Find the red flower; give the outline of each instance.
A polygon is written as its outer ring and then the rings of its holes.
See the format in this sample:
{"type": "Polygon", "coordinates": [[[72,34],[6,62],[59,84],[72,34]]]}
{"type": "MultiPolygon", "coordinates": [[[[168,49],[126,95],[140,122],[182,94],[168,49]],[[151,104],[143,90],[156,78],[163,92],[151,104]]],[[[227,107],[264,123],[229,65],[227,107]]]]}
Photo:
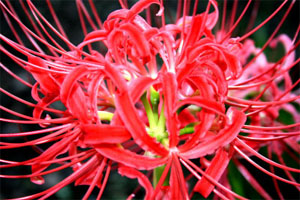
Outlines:
{"type": "MultiPolygon", "coordinates": [[[[299,189],[300,184],[296,182],[293,173],[300,173],[299,169],[287,166],[282,156],[286,150],[293,158],[298,150],[299,132],[299,113],[289,102],[299,105],[299,96],[291,93],[300,81],[292,82],[288,71],[300,62],[295,57],[295,50],[299,45],[297,38],[299,27],[293,40],[285,35],[275,36],[295,2],[291,2],[278,26],[260,50],[249,37],[278,13],[287,2],[283,2],[276,11],[260,24],[240,37],[233,38],[232,33],[239,24],[251,4],[249,0],[236,22],[237,1],[235,1],[230,19],[226,20],[226,0],[223,5],[221,29],[216,29],[219,18],[218,3],[214,0],[208,1],[205,12],[198,14],[196,1],[192,14],[189,15],[190,1],[178,2],[177,20],[166,25],[166,8],[163,1],[155,0],[140,0],[128,9],[124,1],[119,1],[122,8],[111,13],[103,24],[100,20],[93,2],[89,1],[93,17],[89,14],[82,0],[76,1],[82,27],[85,36],[80,44],[75,45],[70,42],[61,25],[49,0],[47,4],[55,23],[57,30],[48,22],[30,0],[26,3],[20,2],[35,32],[33,32],[22,23],[9,1],[0,4],[6,20],[16,38],[16,42],[1,34],[1,39],[7,48],[0,46],[3,53],[14,62],[30,73],[36,81],[33,85],[21,79],[7,67],[1,64],[2,68],[15,78],[31,88],[31,93],[36,104],[24,100],[1,88],[6,95],[22,103],[33,107],[32,117],[14,111],[2,106],[3,110],[22,119],[1,118],[3,122],[23,124],[38,124],[41,128],[37,130],[0,134],[2,138],[30,137],[30,141],[20,142],[0,142],[0,149],[8,150],[29,147],[36,149],[39,154],[27,160],[19,162],[3,159],[1,168],[23,167],[30,166],[33,173],[25,175],[0,175],[4,178],[30,178],[33,183],[41,184],[45,182],[43,176],[69,167],[73,168],[73,173],[47,190],[24,198],[47,198],[74,181],[76,185],[90,185],[83,199],[90,197],[95,185],[100,189],[97,198],[101,198],[111,170],[117,168],[120,175],[133,179],[138,179],[139,184],[146,189],[145,199],[190,199],[196,191],[206,198],[212,193],[223,199],[244,198],[232,190],[227,177],[229,164],[232,159],[239,171],[262,197],[268,199],[272,198],[240,160],[244,159],[257,169],[271,176],[279,197],[283,198],[277,182],[279,180],[299,189]],[[268,46],[274,48],[278,42],[283,42],[286,54],[276,63],[269,62],[263,50],[268,46]],[[23,32],[35,50],[28,49],[13,25],[17,25],[23,32]],[[294,121],[291,125],[286,125],[279,119],[281,112],[287,112],[294,121]],[[253,160],[252,155],[270,165],[270,170],[266,170],[253,160]],[[106,47],[107,51],[103,53],[94,47],[96,43],[106,47]],[[282,169],[287,177],[276,175],[274,167],[282,169]],[[266,146],[269,152],[266,156],[257,151],[266,146]],[[93,30],[87,34],[86,20],[93,30]],[[278,157],[278,162],[272,160],[272,152],[278,157]],[[139,15],[146,9],[146,20],[139,15]],[[156,17],[150,11],[157,8],[156,17]],[[57,103],[62,103],[61,108],[57,107],[57,103]],[[141,171],[148,171],[147,176],[141,171]],[[112,167],[113,162],[118,166],[112,167]],[[56,164],[54,169],[49,168],[56,164]]],[[[127,198],[134,198],[134,193],[127,198]]]]}

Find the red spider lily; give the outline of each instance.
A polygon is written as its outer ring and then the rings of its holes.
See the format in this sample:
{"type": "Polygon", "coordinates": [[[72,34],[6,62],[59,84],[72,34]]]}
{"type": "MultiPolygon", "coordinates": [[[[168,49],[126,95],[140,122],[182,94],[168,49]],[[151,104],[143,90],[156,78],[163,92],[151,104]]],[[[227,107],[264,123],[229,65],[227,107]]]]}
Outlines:
{"type": "MultiPolygon", "coordinates": [[[[255,190],[265,199],[273,198],[254,176],[246,163],[271,177],[278,196],[283,199],[278,180],[299,191],[300,185],[296,180],[300,169],[287,165],[282,155],[286,153],[299,163],[299,112],[291,103],[299,106],[299,95],[292,93],[300,79],[293,81],[288,73],[300,62],[294,53],[299,44],[298,35],[300,28],[299,24],[293,39],[278,32],[296,2],[283,1],[273,13],[254,28],[250,26],[250,30],[238,37],[233,37],[233,33],[254,3],[253,14],[258,10],[257,2],[248,1],[236,20],[238,1],[234,1],[231,16],[226,16],[227,1],[223,2],[222,19],[218,30],[219,12],[218,1],[209,0],[204,11],[197,13],[198,0],[190,13],[191,1],[178,1],[176,21],[166,24],[167,6],[160,0],[141,0],[128,8],[127,2],[119,1],[121,8],[110,13],[102,24],[93,1],[88,1],[89,7],[81,0],[76,1],[84,37],[79,45],[74,45],[68,38],[49,0],[46,2],[55,24],[50,23],[31,1],[19,2],[31,24],[26,25],[9,1],[0,2],[3,15],[16,40],[1,34],[1,51],[12,62],[29,72],[35,80],[34,85],[24,80],[10,69],[9,64],[0,64],[3,70],[31,89],[31,96],[38,103],[32,103],[16,96],[1,87],[1,92],[21,103],[34,108],[31,117],[1,105],[1,109],[21,119],[1,118],[4,123],[40,125],[37,130],[23,131],[16,133],[4,133],[0,135],[5,140],[0,143],[0,148],[4,151],[28,148],[36,150],[39,154],[26,160],[16,161],[1,159],[1,169],[30,166],[31,173],[23,175],[1,174],[1,178],[28,178],[36,184],[46,183],[43,176],[71,167],[74,172],[47,190],[28,196],[22,199],[47,198],[70,183],[90,186],[82,199],[88,199],[96,186],[100,189],[97,198],[101,198],[112,169],[116,169],[120,175],[137,180],[145,190],[145,199],[190,199],[197,192],[206,199],[213,193],[221,199],[247,198],[236,193],[230,185],[228,166],[233,163],[255,190]],[[249,37],[279,14],[284,9],[284,15],[261,49],[249,37]],[[285,53],[277,62],[269,61],[264,51],[268,47],[275,48],[278,43],[283,43],[285,53]],[[281,113],[288,113],[294,122],[288,125],[279,119],[281,113]],[[258,159],[269,165],[271,170],[264,169],[258,159]],[[259,152],[265,146],[268,152],[265,156],[259,152]],[[275,168],[281,169],[285,174],[276,174],[275,168]],[[140,16],[146,12],[146,19],[140,16]],[[20,136],[26,140],[17,140],[20,136]],[[27,47],[28,41],[32,47],[27,47]]],[[[128,198],[135,197],[135,191],[128,198]]]]}

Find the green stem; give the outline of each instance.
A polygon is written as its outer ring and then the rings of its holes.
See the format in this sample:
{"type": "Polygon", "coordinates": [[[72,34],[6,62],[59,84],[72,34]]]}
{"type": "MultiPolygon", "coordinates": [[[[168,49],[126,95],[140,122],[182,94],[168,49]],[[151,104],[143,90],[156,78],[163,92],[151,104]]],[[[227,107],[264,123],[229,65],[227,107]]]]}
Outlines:
{"type": "MultiPolygon", "coordinates": [[[[144,93],[141,98],[141,100],[144,106],[148,119],[150,128],[149,126],[148,132],[150,136],[155,137],[157,141],[159,141],[163,145],[167,147],[169,144],[168,135],[166,131],[166,118],[164,112],[164,103],[162,106],[161,111],[159,116],[158,114],[159,100],[160,98],[159,93],[155,91],[155,89],[151,87],[150,90],[150,104],[147,98],[147,93],[144,93]]],[[[165,168],[165,165],[157,167],[153,171],[153,186],[156,187],[157,183],[158,183],[165,168]]],[[[163,184],[164,186],[168,186],[169,184],[169,176],[171,175],[168,175],[165,180],[163,184]]]]}
{"type": "Polygon", "coordinates": [[[154,121],[156,121],[154,117],[153,112],[148,100],[147,99],[147,93],[144,93],[141,98],[141,100],[144,106],[148,119],[150,128],[154,127],[156,126],[156,122],[154,121]]]}
{"type": "Polygon", "coordinates": [[[152,87],[150,89],[150,100],[152,107],[154,117],[155,121],[156,124],[158,121],[158,109],[160,97],[159,93],[152,87]]]}
{"type": "Polygon", "coordinates": [[[164,132],[166,127],[166,119],[164,113],[164,105],[163,103],[161,110],[159,119],[157,124],[158,130],[160,133],[164,132]]]}
{"type": "Polygon", "coordinates": [[[180,130],[180,135],[189,134],[194,133],[194,127],[185,127],[180,130]]]}

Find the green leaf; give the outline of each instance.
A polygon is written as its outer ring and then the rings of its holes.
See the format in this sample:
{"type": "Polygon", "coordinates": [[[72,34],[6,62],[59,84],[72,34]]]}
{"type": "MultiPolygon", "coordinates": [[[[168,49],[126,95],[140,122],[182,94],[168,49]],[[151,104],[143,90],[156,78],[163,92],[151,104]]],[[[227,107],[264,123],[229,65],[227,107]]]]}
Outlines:
{"type": "Polygon", "coordinates": [[[281,122],[282,123],[287,125],[292,124],[294,124],[295,123],[293,115],[289,112],[283,109],[280,109],[279,111],[279,115],[277,119],[277,121],[281,122]]]}
{"type": "Polygon", "coordinates": [[[236,167],[233,162],[230,162],[228,166],[228,172],[229,170],[228,176],[230,184],[233,190],[234,191],[238,194],[242,196],[245,196],[245,188],[243,182],[244,184],[245,180],[242,175],[241,175],[236,167]]]}

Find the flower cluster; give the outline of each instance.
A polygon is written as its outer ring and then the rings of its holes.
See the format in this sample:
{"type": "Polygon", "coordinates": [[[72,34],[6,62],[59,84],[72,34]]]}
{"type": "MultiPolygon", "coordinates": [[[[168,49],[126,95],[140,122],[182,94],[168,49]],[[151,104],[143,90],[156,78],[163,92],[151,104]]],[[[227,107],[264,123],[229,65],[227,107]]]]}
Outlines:
{"type": "MultiPolygon", "coordinates": [[[[28,199],[46,199],[64,187],[72,183],[89,186],[83,198],[87,200],[96,187],[100,188],[97,199],[101,198],[112,170],[116,170],[118,174],[138,181],[145,191],[144,199],[190,199],[196,193],[206,198],[213,194],[222,199],[246,199],[234,191],[230,185],[228,165],[232,162],[262,198],[269,199],[273,198],[245,165],[245,161],[255,168],[272,177],[278,196],[284,198],[279,188],[278,180],[300,191],[300,185],[296,180],[300,169],[286,165],[283,153],[298,163],[300,114],[298,109],[300,96],[292,93],[299,83],[299,78],[292,80],[289,71],[300,62],[294,51],[300,44],[298,39],[299,26],[293,38],[277,33],[295,3],[284,1],[269,17],[240,37],[233,37],[232,34],[252,4],[249,0],[236,20],[237,0],[233,5],[233,10],[230,17],[226,17],[227,0],[221,3],[224,7],[221,20],[217,0],[209,0],[203,12],[197,13],[198,0],[190,12],[190,1],[178,1],[177,19],[166,24],[166,7],[161,0],[141,0],[130,6],[120,0],[121,8],[110,13],[105,21],[101,21],[93,1],[89,1],[89,9],[84,1],[77,0],[76,3],[84,36],[79,44],[75,45],[70,41],[61,24],[50,1],[46,1],[54,21],[53,25],[44,17],[31,1],[19,1],[30,22],[30,27],[24,23],[9,1],[0,3],[3,14],[15,38],[13,39],[1,34],[1,51],[10,61],[24,69],[32,76],[35,82],[26,81],[13,72],[8,65],[1,64],[1,68],[17,80],[31,89],[31,96],[36,103],[20,98],[5,89],[1,88],[3,94],[33,109],[31,117],[1,105],[2,110],[19,119],[1,118],[2,122],[29,125],[39,125],[38,129],[13,133],[1,133],[0,149],[8,155],[10,150],[29,148],[35,149],[38,153],[26,160],[18,161],[2,159],[0,168],[9,170],[15,167],[30,167],[32,173],[20,175],[2,174],[1,178],[29,178],[35,184],[45,184],[44,176],[71,167],[72,173],[49,189],[23,198],[28,199]],[[268,22],[284,8],[285,13],[272,34],[260,49],[249,37],[268,22]],[[277,61],[271,62],[263,51],[267,48],[276,48],[279,43],[283,45],[285,54],[277,61]],[[257,161],[269,164],[269,171],[261,166],[257,161]],[[289,116],[292,121],[287,125],[282,117],[289,116]],[[280,175],[276,174],[275,168],[284,171],[280,175]],[[267,155],[258,151],[267,148],[267,155]],[[221,29],[216,28],[220,20],[221,29]],[[29,41],[31,48],[25,47],[29,41]]],[[[136,191],[128,196],[133,199],[136,191]]]]}

